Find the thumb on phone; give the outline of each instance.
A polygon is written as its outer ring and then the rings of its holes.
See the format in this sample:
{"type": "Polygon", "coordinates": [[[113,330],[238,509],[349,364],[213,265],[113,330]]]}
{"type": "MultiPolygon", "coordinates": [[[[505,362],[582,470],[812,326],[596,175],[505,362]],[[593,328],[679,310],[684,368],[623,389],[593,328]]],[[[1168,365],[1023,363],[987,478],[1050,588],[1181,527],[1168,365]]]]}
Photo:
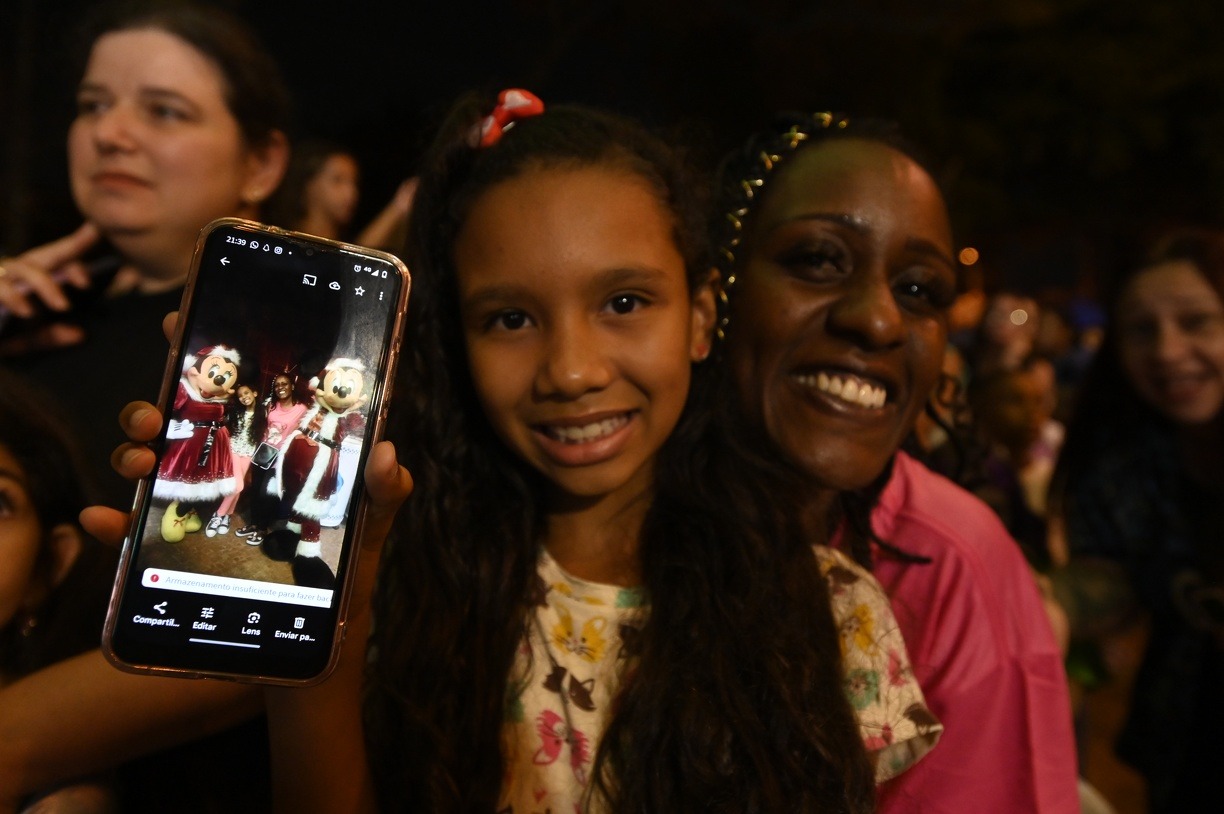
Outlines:
{"type": "Polygon", "coordinates": [[[412,478],[407,469],[398,463],[394,446],[391,441],[381,441],[372,448],[365,468],[365,480],[368,500],[362,545],[363,553],[380,549],[383,541],[390,533],[394,518],[403,502],[411,493],[413,486],[412,478]]]}

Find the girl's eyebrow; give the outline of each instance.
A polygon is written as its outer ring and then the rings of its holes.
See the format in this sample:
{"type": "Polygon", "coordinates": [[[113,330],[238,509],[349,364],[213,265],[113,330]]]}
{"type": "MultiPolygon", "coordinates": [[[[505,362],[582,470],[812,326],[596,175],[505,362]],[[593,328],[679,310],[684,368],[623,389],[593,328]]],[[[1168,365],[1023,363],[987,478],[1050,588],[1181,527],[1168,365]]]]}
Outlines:
{"type": "Polygon", "coordinates": [[[612,287],[617,287],[635,284],[639,285],[653,283],[665,279],[669,275],[668,271],[650,266],[625,266],[611,268],[601,273],[596,279],[597,284],[612,287]]]}
{"type": "MultiPolygon", "coordinates": [[[[657,284],[668,277],[672,272],[651,266],[616,266],[599,272],[591,279],[589,288],[610,289],[640,285],[657,284]]],[[[461,305],[469,309],[498,304],[523,296],[527,288],[514,282],[483,287],[462,298],[461,305]]]]}

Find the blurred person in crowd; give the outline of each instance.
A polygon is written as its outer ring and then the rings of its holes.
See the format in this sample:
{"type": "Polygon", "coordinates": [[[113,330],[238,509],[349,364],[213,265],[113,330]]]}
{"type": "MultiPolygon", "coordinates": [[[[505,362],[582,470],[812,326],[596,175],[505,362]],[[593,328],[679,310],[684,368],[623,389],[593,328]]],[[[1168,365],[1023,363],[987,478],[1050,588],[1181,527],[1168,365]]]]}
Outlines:
{"type": "Polygon", "coordinates": [[[998,513],[1034,568],[1045,572],[1051,565],[1046,543],[1047,536],[1046,517],[1047,493],[1063,437],[1064,427],[1052,417],[1054,396],[1051,367],[1046,360],[1034,357],[1018,368],[991,372],[974,378],[969,390],[973,420],[987,448],[984,470],[993,498],[988,498],[984,492],[975,490],[998,513]]]}
{"type": "MultiPolygon", "coordinates": [[[[6,362],[45,386],[79,425],[88,465],[103,477],[103,498],[116,505],[130,504],[133,487],[104,466],[122,437],[112,419],[135,393],[155,399],[166,362],[163,316],[178,306],[199,229],[215,218],[232,215],[252,217],[280,180],[287,158],[288,96],[277,69],[245,24],[215,6],[190,3],[141,3],[102,7],[85,27],[86,57],[67,145],[72,191],[86,223],[70,236],[0,262],[0,303],[9,315],[6,362]],[[97,262],[92,254],[105,239],[104,257],[97,262]]],[[[0,811],[30,793],[152,753],[123,772],[124,810],[215,810],[221,799],[230,811],[262,811],[268,808],[266,726],[255,718],[263,707],[259,693],[243,686],[133,676],[117,672],[96,649],[30,673],[0,690],[0,811]],[[218,737],[166,752],[167,747],[219,732],[218,737]]]]}
{"type": "MultiPolygon", "coordinates": [[[[98,646],[115,566],[115,554],[84,534],[76,518],[87,503],[86,489],[79,473],[79,453],[66,429],[54,418],[39,388],[11,373],[0,370],[0,550],[4,564],[0,571],[0,688],[42,668],[98,646]]],[[[30,794],[20,804],[85,813],[114,811],[117,801],[110,776],[64,778],[30,794]]]]}
{"type": "Polygon", "coordinates": [[[1147,777],[1152,813],[1197,810],[1218,796],[1214,772],[1224,755],[1214,724],[1224,720],[1224,698],[1218,690],[1224,678],[1224,546],[1220,541],[1224,512],[1224,232],[1187,230],[1165,236],[1116,284],[1105,339],[1085,379],[1055,479],[1055,506],[1060,512],[1069,560],[1068,584],[1122,571],[1124,583],[1108,592],[1112,602],[1072,616],[1075,630],[1107,628],[1106,621],[1128,620],[1128,599],[1150,616],[1150,636],[1136,680],[1129,714],[1116,746],[1120,756],[1147,777]]]}
{"type": "Polygon", "coordinates": [[[258,217],[260,205],[279,183],[289,152],[283,130],[289,115],[288,95],[275,66],[246,26],[217,8],[184,4],[106,6],[86,28],[87,56],[77,92],[77,113],[68,134],[69,173],[73,196],[86,222],[69,236],[11,258],[0,259],[0,304],[8,318],[0,343],[5,363],[45,386],[73,421],[85,448],[86,462],[110,502],[130,502],[133,488],[106,467],[110,452],[123,439],[111,421],[97,422],[97,415],[113,416],[135,392],[155,400],[167,359],[160,320],[178,305],[198,234],[209,221],[222,216],[258,217]],[[119,369],[126,387],[114,387],[119,369]]]}
{"type": "Polygon", "coordinates": [[[406,234],[407,220],[416,186],[416,179],[405,180],[397,189],[392,199],[367,227],[354,237],[350,231],[359,199],[360,167],[354,155],[339,145],[320,140],[309,140],[296,144],[285,179],[269,203],[267,221],[276,225],[331,239],[350,239],[357,244],[383,249],[399,247],[406,234]]]}
{"type": "Polygon", "coordinates": [[[969,353],[973,376],[985,375],[998,370],[1010,370],[1019,367],[1033,352],[1039,321],[1038,307],[1034,298],[1007,291],[997,293],[990,298],[969,353]]]}

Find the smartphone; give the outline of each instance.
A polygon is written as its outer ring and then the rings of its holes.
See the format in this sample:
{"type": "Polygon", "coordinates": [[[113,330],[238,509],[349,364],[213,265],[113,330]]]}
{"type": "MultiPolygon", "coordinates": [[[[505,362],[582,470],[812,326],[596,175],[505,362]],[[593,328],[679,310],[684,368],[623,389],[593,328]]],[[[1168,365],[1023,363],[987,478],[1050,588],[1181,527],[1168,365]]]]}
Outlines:
{"type": "Polygon", "coordinates": [[[153,446],[159,458],[154,473],[139,485],[106,622],[102,649],[116,666],[130,671],[284,684],[307,684],[323,679],[333,666],[343,634],[349,581],[363,520],[362,471],[369,448],[382,435],[411,280],[403,262],[389,254],[229,217],[207,225],[199,237],[168,360],[161,400],[165,428],[153,446]]]}

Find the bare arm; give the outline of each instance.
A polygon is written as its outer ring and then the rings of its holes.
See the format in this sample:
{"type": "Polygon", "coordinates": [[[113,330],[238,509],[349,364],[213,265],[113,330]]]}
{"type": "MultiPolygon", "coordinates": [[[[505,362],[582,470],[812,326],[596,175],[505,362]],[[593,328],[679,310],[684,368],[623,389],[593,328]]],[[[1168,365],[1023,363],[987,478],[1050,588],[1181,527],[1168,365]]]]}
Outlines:
{"type": "Polygon", "coordinates": [[[418,182],[417,178],[410,178],[401,183],[391,201],[357,237],[355,242],[360,245],[383,249],[394,246],[402,242],[406,225],[418,182]]]}
{"type": "Polygon", "coordinates": [[[367,641],[370,630],[370,600],[378,567],[382,544],[389,532],[394,515],[413,487],[408,472],[397,462],[393,445],[384,441],[373,448],[365,470],[369,507],[348,615],[347,631],[336,670],[325,682],[310,688],[266,688],[273,767],[273,785],[277,812],[374,812],[377,808],[365,748],[361,716],[361,700],[367,641]]]}
{"type": "Polygon", "coordinates": [[[136,757],[220,731],[257,715],[264,703],[259,689],[228,683],[145,677],[120,672],[106,662],[97,649],[46,668],[0,689],[0,812],[26,794],[69,779],[111,768],[136,757]]]}

